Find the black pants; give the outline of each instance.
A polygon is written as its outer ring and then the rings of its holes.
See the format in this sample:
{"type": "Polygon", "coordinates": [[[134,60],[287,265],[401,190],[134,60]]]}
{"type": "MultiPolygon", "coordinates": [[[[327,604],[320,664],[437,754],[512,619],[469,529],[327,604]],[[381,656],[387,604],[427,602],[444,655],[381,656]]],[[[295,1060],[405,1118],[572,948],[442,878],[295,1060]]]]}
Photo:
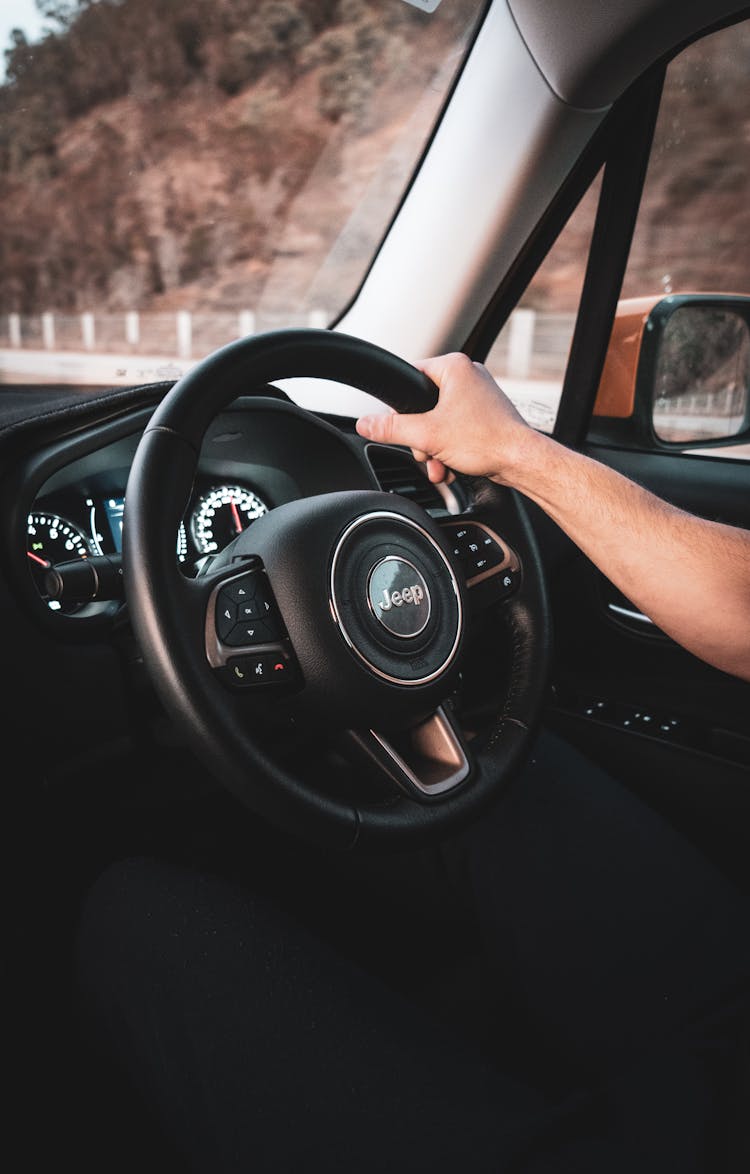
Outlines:
{"type": "Polygon", "coordinates": [[[465,840],[473,891],[498,1002],[515,1044],[492,1053],[428,1013],[420,999],[365,971],[269,900],[218,874],[150,859],[129,859],[108,869],[90,892],[79,929],[77,981],[85,1014],[97,1038],[129,1073],[185,1160],[186,1168],[208,1172],[438,1172],[442,1171],[601,1174],[720,1172],[737,1074],[737,1045],[747,1005],[750,960],[747,901],[657,815],[554,736],[544,735],[524,773],[494,810],[465,840]]]}

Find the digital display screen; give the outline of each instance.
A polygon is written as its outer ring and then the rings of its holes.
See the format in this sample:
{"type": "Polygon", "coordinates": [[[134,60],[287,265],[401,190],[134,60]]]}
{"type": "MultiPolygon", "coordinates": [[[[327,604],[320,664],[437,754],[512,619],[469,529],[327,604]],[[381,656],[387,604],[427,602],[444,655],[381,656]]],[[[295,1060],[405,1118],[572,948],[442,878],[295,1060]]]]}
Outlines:
{"type": "Polygon", "coordinates": [[[116,551],[121,554],[122,548],[122,536],[124,505],[124,496],[106,498],[103,503],[116,551]]]}

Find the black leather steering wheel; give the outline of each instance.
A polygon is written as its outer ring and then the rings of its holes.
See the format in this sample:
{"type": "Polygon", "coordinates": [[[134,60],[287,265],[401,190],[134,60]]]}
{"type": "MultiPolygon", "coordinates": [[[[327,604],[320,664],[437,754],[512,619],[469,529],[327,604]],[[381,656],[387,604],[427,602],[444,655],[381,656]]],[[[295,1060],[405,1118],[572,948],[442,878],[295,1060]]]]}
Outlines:
{"type": "Polygon", "coordinates": [[[279,827],[318,844],[340,848],[410,846],[442,838],[475,817],[501,793],[528,749],[546,687],[551,640],[544,574],[536,540],[520,495],[479,479],[471,512],[445,527],[400,495],[366,490],[325,494],[279,506],[253,523],[194,580],[182,574],[174,557],[174,539],[191,490],[204,434],[214,417],[238,397],[275,381],[298,377],[329,379],[368,392],[399,411],[427,411],[436,403],[437,389],[421,372],[391,353],[356,338],[325,330],[282,330],[233,342],[210,355],[180,379],[157,407],[138,446],[127,484],[122,567],[129,613],[147,670],[167,712],[208,769],[250,808],[279,827]],[[449,704],[461,671],[467,626],[479,606],[507,631],[508,664],[497,667],[507,681],[502,706],[486,729],[466,740],[449,704]],[[382,796],[333,794],[274,752],[268,726],[328,731],[343,738],[354,756],[382,781],[382,796]]]}

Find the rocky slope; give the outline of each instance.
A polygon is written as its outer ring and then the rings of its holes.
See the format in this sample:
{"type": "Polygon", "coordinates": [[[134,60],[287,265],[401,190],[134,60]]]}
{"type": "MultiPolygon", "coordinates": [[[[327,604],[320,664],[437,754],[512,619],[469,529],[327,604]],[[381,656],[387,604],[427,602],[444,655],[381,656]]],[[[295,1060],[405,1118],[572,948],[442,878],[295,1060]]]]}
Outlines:
{"type": "MultiPolygon", "coordinates": [[[[35,47],[19,41],[9,58],[8,83],[0,88],[0,312],[164,310],[187,308],[216,311],[262,306],[270,321],[312,304],[335,310],[353,291],[399,193],[438,108],[445,80],[455,67],[473,6],[468,1],[440,6],[437,20],[394,0],[392,6],[357,0],[99,0],[56,4],[59,31],[35,47]]],[[[737,243],[750,240],[749,161],[736,148],[750,141],[746,95],[750,84],[750,41],[744,29],[744,50],[728,53],[722,33],[684,55],[670,70],[649,182],[624,293],[700,287],[746,288],[749,256],[737,243]]],[[[589,199],[534,286],[533,301],[544,309],[571,309],[575,303],[581,255],[593,218],[594,201],[589,199]]]]}

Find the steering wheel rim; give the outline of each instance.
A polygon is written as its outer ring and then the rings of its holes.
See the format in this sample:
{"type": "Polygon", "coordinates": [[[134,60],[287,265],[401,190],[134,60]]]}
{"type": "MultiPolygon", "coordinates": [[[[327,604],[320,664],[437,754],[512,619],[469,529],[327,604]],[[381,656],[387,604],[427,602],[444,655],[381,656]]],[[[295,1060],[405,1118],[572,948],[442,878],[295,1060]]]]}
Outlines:
{"type": "MultiPolygon", "coordinates": [[[[496,610],[508,633],[511,660],[503,705],[491,727],[471,742],[471,777],[446,795],[425,802],[407,794],[366,802],[329,796],[287,768],[267,750],[251,723],[241,720],[206,657],[205,624],[207,592],[214,584],[186,579],[172,557],[175,535],[189,496],[204,435],[215,416],[239,396],[286,378],[309,377],[344,383],[371,394],[400,412],[428,411],[437,401],[437,388],[421,372],[390,352],[355,337],[324,330],[282,330],[235,341],[206,357],[178,381],[156,409],[138,445],[127,484],[123,546],[123,570],[129,614],[146,668],[162,704],[206,766],[253,811],[282,829],[319,845],[338,848],[416,846],[447,836],[476,817],[500,795],[528,750],[546,689],[551,641],[545,577],[536,539],[520,495],[479,479],[472,518],[497,529],[521,558],[523,573],[519,589],[496,610]]],[[[345,495],[324,495],[311,506],[279,507],[300,538],[319,503],[330,535],[341,530],[346,504],[332,498],[351,498],[355,518],[394,509],[404,528],[424,521],[424,513],[410,502],[396,502],[393,495],[354,491],[345,495]]],[[[445,693],[459,668],[463,642],[457,641],[454,657],[431,683],[400,681],[389,686],[396,697],[421,695],[413,706],[434,705],[434,698],[445,693]]],[[[281,555],[274,555],[274,511],[265,516],[267,560],[283,571],[281,555]]],[[[429,518],[426,537],[446,551],[449,544],[429,518]]],[[[326,648],[342,667],[351,650],[340,655],[335,631],[326,648]]],[[[218,571],[220,580],[234,573],[225,563],[218,571]]],[[[365,699],[374,685],[362,677],[365,699]]],[[[390,694],[371,695],[386,704],[390,694]]]]}

